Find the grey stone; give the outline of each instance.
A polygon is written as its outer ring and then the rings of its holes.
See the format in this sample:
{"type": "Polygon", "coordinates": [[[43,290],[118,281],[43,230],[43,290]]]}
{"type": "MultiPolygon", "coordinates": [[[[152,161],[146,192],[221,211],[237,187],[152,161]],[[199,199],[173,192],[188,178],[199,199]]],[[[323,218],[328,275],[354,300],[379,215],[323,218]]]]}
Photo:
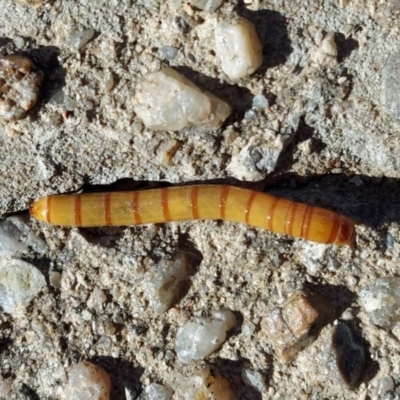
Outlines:
{"type": "Polygon", "coordinates": [[[400,122],[400,52],[395,52],[389,56],[384,67],[382,71],[382,87],[383,103],[388,113],[394,118],[400,122]]]}
{"type": "Polygon", "coordinates": [[[368,286],[361,289],[359,294],[360,300],[372,322],[376,325],[386,328],[390,328],[400,321],[400,278],[396,277],[389,277],[387,278],[381,278],[377,279],[374,285],[368,286]]]}
{"type": "Polygon", "coordinates": [[[228,331],[233,328],[236,323],[236,318],[232,311],[228,310],[221,310],[211,312],[211,317],[205,318],[198,318],[193,322],[189,322],[179,329],[176,341],[176,351],[180,360],[185,363],[189,363],[195,360],[200,360],[205,358],[221,347],[226,338],[228,331]]]}

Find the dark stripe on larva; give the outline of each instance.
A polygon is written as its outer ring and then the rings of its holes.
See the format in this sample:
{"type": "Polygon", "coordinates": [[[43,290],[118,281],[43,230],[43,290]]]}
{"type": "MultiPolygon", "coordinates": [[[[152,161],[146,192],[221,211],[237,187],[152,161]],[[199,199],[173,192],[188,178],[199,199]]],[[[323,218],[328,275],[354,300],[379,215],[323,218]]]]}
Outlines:
{"type": "Polygon", "coordinates": [[[79,227],[82,225],[81,210],[81,197],[82,196],[78,195],[76,196],[75,197],[75,202],[74,206],[75,216],[75,226],[79,227]]]}
{"type": "Polygon", "coordinates": [[[221,188],[220,207],[220,218],[224,220],[225,218],[225,213],[226,203],[230,188],[228,186],[224,186],[221,188]]]}
{"type": "Polygon", "coordinates": [[[249,222],[250,212],[252,204],[254,200],[254,199],[258,193],[256,192],[252,192],[249,197],[248,200],[246,207],[245,214],[245,223],[248,224],[249,222]]]}
{"type": "Polygon", "coordinates": [[[193,186],[191,190],[191,207],[193,219],[199,219],[198,204],[198,186],[193,186]]]}
{"type": "Polygon", "coordinates": [[[52,196],[48,196],[47,198],[46,205],[47,209],[46,210],[46,218],[47,222],[51,223],[50,213],[51,209],[51,200],[52,196]]]}
{"type": "Polygon", "coordinates": [[[267,217],[267,229],[272,231],[273,220],[276,207],[279,201],[279,198],[274,197],[274,199],[268,214],[267,217]]]}
{"type": "Polygon", "coordinates": [[[288,209],[285,222],[285,233],[289,235],[292,235],[293,230],[293,226],[296,212],[298,204],[294,202],[291,202],[288,208],[288,209]]]}
{"type": "Polygon", "coordinates": [[[171,220],[168,204],[168,190],[167,188],[163,188],[162,190],[161,188],[161,203],[164,219],[165,222],[170,222],[171,220]]]}
{"type": "Polygon", "coordinates": [[[308,233],[310,225],[311,218],[313,213],[313,207],[308,206],[304,214],[301,229],[301,237],[305,238],[306,240],[308,237],[308,233]]]}
{"type": "Polygon", "coordinates": [[[111,209],[111,193],[105,193],[104,199],[104,203],[105,221],[107,226],[112,226],[111,209]]]}
{"type": "Polygon", "coordinates": [[[134,217],[135,223],[136,224],[141,224],[142,222],[139,210],[139,201],[140,193],[139,191],[135,191],[133,194],[133,202],[132,209],[134,217]]]}
{"type": "Polygon", "coordinates": [[[329,238],[326,243],[333,243],[335,240],[338,234],[340,226],[341,226],[341,218],[336,216],[333,216],[333,221],[329,238]]]}

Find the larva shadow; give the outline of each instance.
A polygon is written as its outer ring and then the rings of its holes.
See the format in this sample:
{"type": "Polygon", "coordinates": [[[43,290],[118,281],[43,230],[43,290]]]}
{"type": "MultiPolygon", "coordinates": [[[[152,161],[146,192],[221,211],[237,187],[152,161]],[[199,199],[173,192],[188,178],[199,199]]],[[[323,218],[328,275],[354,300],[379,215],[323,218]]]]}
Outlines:
{"type": "Polygon", "coordinates": [[[93,228],[79,229],[80,233],[85,239],[88,243],[109,249],[117,247],[117,243],[123,236],[123,230],[119,227],[100,227],[98,228],[93,228]]]}

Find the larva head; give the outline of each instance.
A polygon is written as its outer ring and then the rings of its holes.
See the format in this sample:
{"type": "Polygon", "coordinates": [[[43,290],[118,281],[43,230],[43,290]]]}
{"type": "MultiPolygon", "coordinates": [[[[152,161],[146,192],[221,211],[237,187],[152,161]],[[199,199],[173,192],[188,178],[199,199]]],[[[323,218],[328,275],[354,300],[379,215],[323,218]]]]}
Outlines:
{"type": "Polygon", "coordinates": [[[338,232],[337,236],[333,244],[340,246],[347,245],[353,247],[355,242],[355,233],[356,235],[355,226],[355,222],[350,219],[343,216],[340,216],[341,223],[338,232]]]}
{"type": "Polygon", "coordinates": [[[36,219],[42,221],[47,222],[48,220],[48,204],[47,197],[40,199],[32,204],[29,209],[30,214],[36,219]]]}

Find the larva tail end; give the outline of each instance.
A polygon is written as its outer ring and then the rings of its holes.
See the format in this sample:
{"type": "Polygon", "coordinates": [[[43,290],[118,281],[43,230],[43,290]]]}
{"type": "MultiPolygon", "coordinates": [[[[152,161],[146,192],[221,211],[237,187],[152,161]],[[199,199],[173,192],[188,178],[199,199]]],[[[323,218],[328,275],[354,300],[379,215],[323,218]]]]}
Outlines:
{"type": "Polygon", "coordinates": [[[334,244],[340,246],[347,245],[351,247],[352,248],[354,248],[355,244],[355,239],[356,235],[355,224],[351,219],[345,217],[341,217],[341,225],[337,236],[335,242],[334,240],[334,244]]]}

